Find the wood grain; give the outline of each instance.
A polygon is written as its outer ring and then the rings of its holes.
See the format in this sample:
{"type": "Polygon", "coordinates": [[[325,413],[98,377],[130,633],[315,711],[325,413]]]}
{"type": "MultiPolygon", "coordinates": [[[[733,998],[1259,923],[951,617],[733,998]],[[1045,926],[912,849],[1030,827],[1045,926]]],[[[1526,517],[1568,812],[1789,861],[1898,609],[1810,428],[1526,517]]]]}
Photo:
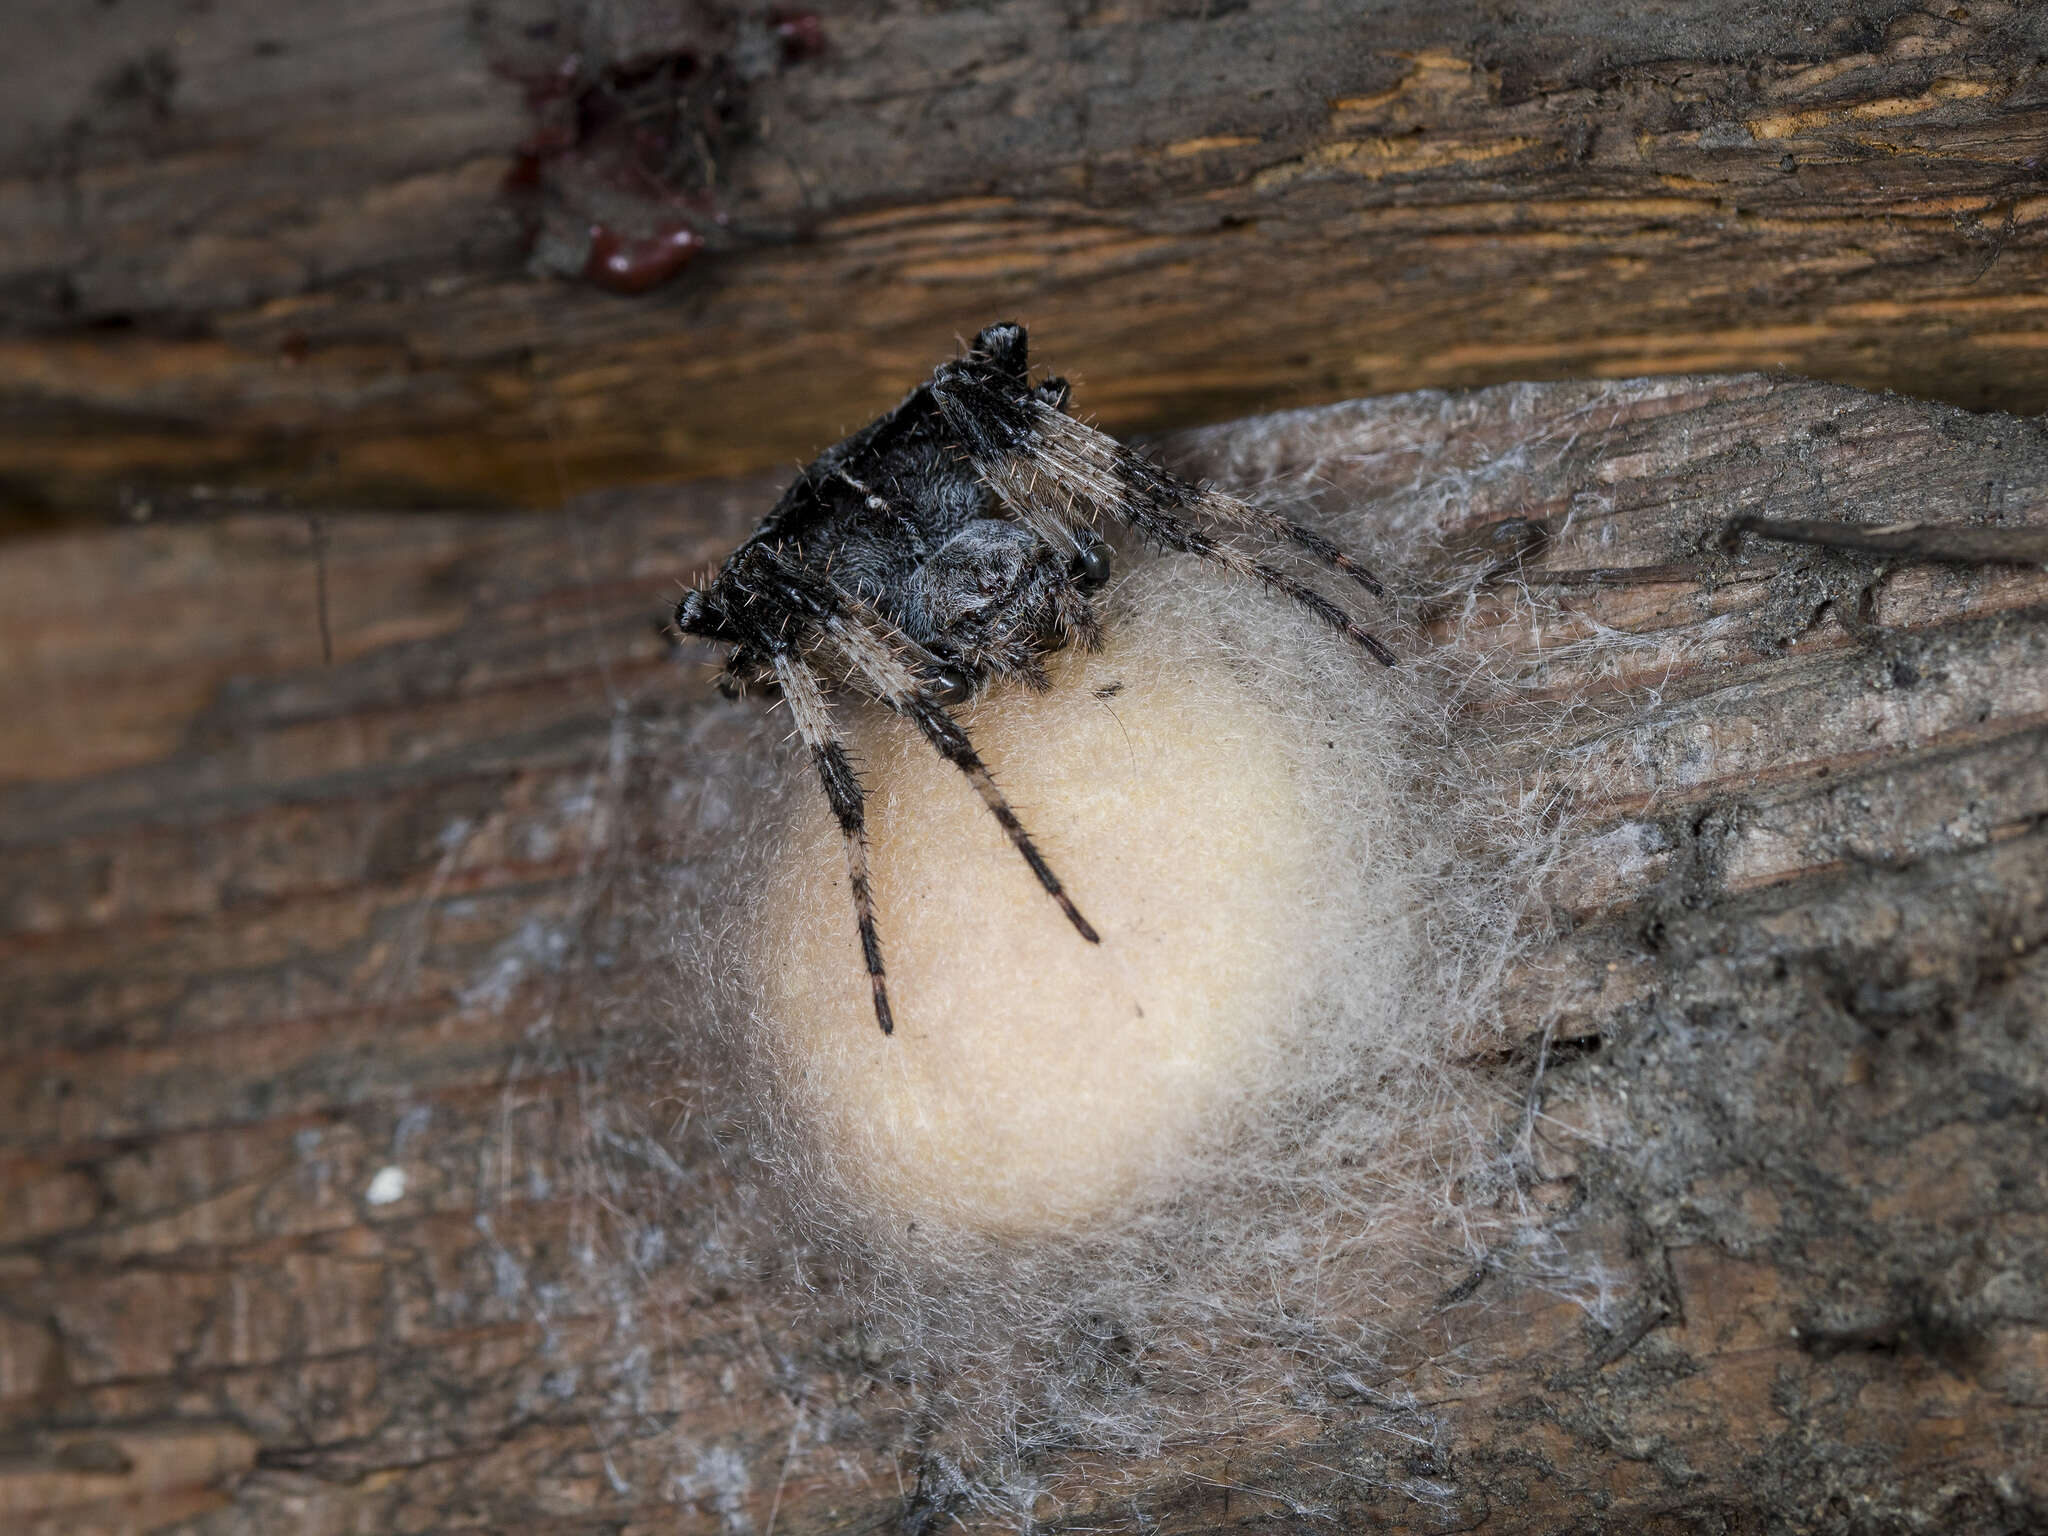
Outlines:
{"type": "MultiPolygon", "coordinates": [[[[437,0],[99,8],[36,0],[9,9],[0,88],[14,105],[0,155],[0,488],[14,524],[115,511],[161,516],[237,486],[317,504],[556,504],[570,491],[635,479],[746,472],[805,458],[881,408],[962,336],[995,318],[1019,317],[1104,423],[1127,432],[1391,389],[1762,367],[2025,413],[2048,409],[2047,15],[2007,0],[1935,9],[1899,0],[1773,6],[1393,3],[1362,9],[1284,1],[822,6],[823,54],[751,70],[741,122],[720,161],[715,248],[668,285],[631,299],[531,271],[524,212],[503,187],[534,127],[530,81],[581,37],[589,71],[629,56],[668,7],[437,0]]],[[[710,8],[735,58],[766,45],[763,11],[710,8]]]]}

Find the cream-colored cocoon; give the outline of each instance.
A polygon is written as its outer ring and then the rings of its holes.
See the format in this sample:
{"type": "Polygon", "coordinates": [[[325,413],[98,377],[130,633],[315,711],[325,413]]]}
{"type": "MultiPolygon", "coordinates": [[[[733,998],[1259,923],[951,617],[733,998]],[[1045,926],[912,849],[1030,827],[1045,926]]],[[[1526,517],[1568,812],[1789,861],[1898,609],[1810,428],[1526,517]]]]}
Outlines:
{"type": "Polygon", "coordinates": [[[1386,681],[1375,663],[1285,605],[1179,560],[1142,567],[1115,594],[1105,649],[1053,657],[1049,691],[999,683],[959,718],[1102,943],[1087,944],[1042,889],[966,780],[905,722],[876,708],[842,711],[868,794],[871,865],[897,1032],[878,1031],[859,950],[839,830],[815,792],[798,802],[747,932],[759,1069],[769,1073],[792,1176],[835,1190],[898,1240],[935,1228],[1007,1238],[1074,1233],[1227,1167],[1249,1116],[1268,1122],[1372,1058],[1412,1055],[1415,1021],[1398,1006],[1419,938],[1404,904],[1412,841],[1390,782],[1400,763],[1386,681]]]}

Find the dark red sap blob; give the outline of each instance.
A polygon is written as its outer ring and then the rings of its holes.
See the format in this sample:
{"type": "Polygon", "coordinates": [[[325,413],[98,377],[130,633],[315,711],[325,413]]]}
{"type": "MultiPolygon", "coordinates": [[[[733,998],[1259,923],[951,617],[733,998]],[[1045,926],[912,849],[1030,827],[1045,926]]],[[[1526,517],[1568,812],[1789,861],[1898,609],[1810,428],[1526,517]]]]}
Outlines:
{"type": "Polygon", "coordinates": [[[590,226],[590,248],[583,271],[585,279],[612,292],[629,295],[642,293],[666,281],[684,267],[704,244],[700,236],[686,226],[672,225],[645,237],[625,238],[603,224],[590,226]]]}
{"type": "MultiPolygon", "coordinates": [[[[747,77],[726,53],[709,49],[683,48],[655,57],[596,66],[576,52],[535,73],[503,70],[523,87],[533,127],[509,164],[502,188],[519,212],[529,250],[542,249],[547,270],[579,277],[616,294],[641,294],[673,278],[707,243],[698,230],[724,228],[728,218],[718,205],[718,166],[724,147],[745,131],[747,77]],[[560,238],[587,220],[588,242],[580,269],[574,269],[574,238],[560,238]]],[[[811,10],[777,6],[764,17],[786,66],[817,57],[828,47],[823,23],[811,10]]],[[[556,26],[550,22],[527,30],[538,41],[554,37],[556,26]]]]}

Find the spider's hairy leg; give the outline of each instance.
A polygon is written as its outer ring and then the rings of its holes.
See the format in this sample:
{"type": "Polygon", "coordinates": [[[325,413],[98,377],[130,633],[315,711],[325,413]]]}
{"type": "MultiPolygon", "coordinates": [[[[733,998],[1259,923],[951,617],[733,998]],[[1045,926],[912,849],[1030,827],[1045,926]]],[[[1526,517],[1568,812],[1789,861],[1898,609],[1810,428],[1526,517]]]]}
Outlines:
{"type": "MultiPolygon", "coordinates": [[[[1086,533],[1099,518],[1099,504],[1036,469],[1029,450],[1038,411],[1059,414],[1068,394],[1065,380],[1053,379],[1026,391],[1021,375],[991,388],[983,352],[991,333],[1021,329],[994,326],[976,338],[976,349],[958,364],[942,365],[928,387],[943,419],[984,484],[1009,514],[1066,557],[1077,556],[1095,541],[1086,533]]],[[[1017,361],[1021,366],[1021,331],[1017,361]]]]}
{"type": "Polygon", "coordinates": [[[1072,586],[1062,586],[1053,594],[1055,621],[1064,640],[1092,652],[1100,649],[1103,642],[1103,627],[1094,607],[1078,589],[1072,586]]]}
{"type": "Polygon", "coordinates": [[[935,378],[932,395],[987,486],[1014,516],[1054,544],[1079,549],[1079,530],[1108,515],[1169,549],[1193,554],[1258,581],[1303,606],[1386,665],[1395,663],[1391,651],[1338,605],[1305,582],[1213,538],[1192,520],[1210,500],[1212,517],[1288,537],[1377,593],[1378,581],[1313,531],[1192,485],[1035,395],[1008,396],[962,370],[935,378]]]}
{"type": "Polygon", "coordinates": [[[1048,453],[1085,476],[1091,486],[1139,487],[1151,503],[1185,516],[1261,534],[1296,546],[1378,596],[1384,593],[1379,579],[1324,536],[1276,512],[1257,507],[1212,488],[1190,483],[1120,442],[1041,400],[1032,402],[1033,431],[1048,453]]]}
{"type": "Polygon", "coordinates": [[[721,695],[729,700],[738,700],[746,697],[751,690],[758,690],[761,696],[770,701],[780,696],[780,686],[770,671],[763,666],[758,658],[742,648],[734,650],[728,657],[716,681],[716,686],[721,695]]]}
{"type": "Polygon", "coordinates": [[[1135,478],[1119,506],[1120,515],[1129,525],[1167,549],[1192,554],[1240,575],[1258,581],[1279,595],[1287,597],[1360,646],[1386,667],[1396,664],[1394,654],[1346,610],[1317,589],[1273,565],[1214,538],[1152,494],[1149,477],[1135,478]]]}
{"type": "MultiPolygon", "coordinates": [[[[1208,487],[1190,486],[1198,498],[1192,506],[1195,514],[1223,526],[1244,528],[1293,545],[1346,576],[1375,596],[1384,596],[1384,589],[1377,576],[1319,533],[1276,512],[1256,506],[1208,487]]],[[[1156,465],[1153,472],[1165,475],[1156,465]]]]}
{"type": "Polygon", "coordinates": [[[824,637],[838,652],[866,691],[915,723],[931,745],[966,776],[1046,892],[1053,898],[1076,931],[1091,943],[1100,943],[1099,934],[1079,911],[973,747],[966,732],[933,697],[931,689],[897,657],[880,622],[840,613],[824,626],[824,637]]]}
{"type": "Polygon", "coordinates": [[[1397,658],[1378,637],[1358,623],[1352,615],[1321,592],[1272,565],[1207,536],[1174,518],[1151,517],[1144,523],[1133,523],[1169,547],[1200,556],[1233,572],[1259,581],[1278,594],[1288,597],[1368,652],[1374,659],[1391,668],[1397,658]]]}
{"type": "Polygon", "coordinates": [[[874,1011],[883,1034],[893,1034],[894,1023],[886,989],[885,972],[869,876],[864,811],[865,794],[840,736],[834,726],[819,683],[803,662],[784,651],[773,658],[775,675],[801,738],[811,753],[827,797],[845,840],[849,879],[864,958],[871,983],[874,1011]]]}
{"type": "Polygon", "coordinates": [[[1382,664],[1391,667],[1396,659],[1391,651],[1347,611],[1323,593],[1278,568],[1214,538],[1170,512],[1134,499],[1127,513],[1132,526],[1170,550],[1193,554],[1242,576],[1257,580],[1279,595],[1287,597],[1361,647],[1382,664]]]}
{"type": "MultiPolygon", "coordinates": [[[[1390,667],[1396,659],[1383,643],[1339,605],[1313,587],[1273,565],[1214,538],[1193,522],[1188,514],[1201,509],[1205,493],[1073,418],[1041,409],[1047,428],[1039,437],[1040,452],[1054,481],[1071,482],[1077,495],[1097,500],[1109,513],[1166,548],[1195,555],[1262,584],[1297,603],[1390,667]]],[[[1379,589],[1368,573],[1354,568],[1355,573],[1379,589]]],[[[1320,537],[1303,528],[1301,534],[1322,544],[1320,537]]],[[[1233,503],[1255,517],[1254,509],[1233,503]]]]}
{"type": "MultiPolygon", "coordinates": [[[[1191,520],[1207,494],[1118,443],[1039,400],[1007,401],[985,387],[962,380],[938,395],[942,409],[975,460],[985,484],[1020,518],[1036,529],[1041,521],[1058,520],[1071,529],[1106,514],[1171,550],[1193,554],[1261,583],[1303,607],[1390,667],[1396,660],[1387,647],[1328,596],[1282,570],[1214,538],[1191,520]]],[[[1309,529],[1300,533],[1335,551],[1309,529]]],[[[1246,506],[1238,516],[1264,517],[1246,506]]],[[[1370,575],[1353,565],[1352,571],[1370,583],[1370,575]]]]}

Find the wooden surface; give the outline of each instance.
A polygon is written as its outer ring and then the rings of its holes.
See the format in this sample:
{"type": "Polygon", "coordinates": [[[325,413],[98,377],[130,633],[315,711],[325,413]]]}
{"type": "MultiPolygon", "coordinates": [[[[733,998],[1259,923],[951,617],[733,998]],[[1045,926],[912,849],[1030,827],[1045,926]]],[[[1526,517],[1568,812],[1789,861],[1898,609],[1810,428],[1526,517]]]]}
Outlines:
{"type": "Polygon", "coordinates": [[[558,504],[567,493],[629,480],[786,467],[869,417],[980,324],[1017,317],[1108,426],[1127,432],[1396,388],[1763,367],[2025,413],[2048,409],[2047,10],[2011,0],[1625,4],[1144,0],[1144,4],[822,5],[816,55],[776,53],[763,8],[559,0],[279,0],[261,5],[25,0],[0,27],[0,506],[10,524],[217,506],[226,487],[314,504],[558,504]],[[683,169],[712,177],[695,204],[624,193],[595,165],[606,131],[563,123],[566,59],[579,103],[607,71],[680,56],[732,73],[732,117],[683,169]],[[653,229],[682,206],[710,248],[668,285],[626,298],[573,279],[590,219],[653,229]]]}
{"type": "MultiPolygon", "coordinates": [[[[654,1259],[677,1303],[659,1316],[581,1253],[591,1209],[574,1129],[608,1093],[641,1091],[590,1067],[621,1033],[619,971],[668,974],[619,870],[699,847],[745,723],[653,629],[674,584],[750,526],[770,488],[746,483],[593,497],[558,517],[361,516],[326,524],[327,664],[308,520],[255,515],[18,543],[0,557],[0,970],[0,1522],[9,1532],[782,1531],[1000,1525],[947,1463],[889,1425],[890,1378],[788,1294],[692,1269],[713,1202],[685,1202],[654,1259]]],[[[1255,440],[1223,430],[1172,445],[1182,463],[1245,482],[1316,468],[1326,514],[1433,518],[1454,529],[1541,515],[1558,531],[1529,585],[1480,593],[1477,638],[1499,641],[1522,693],[1590,689],[1598,706],[1514,765],[1567,787],[1581,818],[1553,899],[1569,921],[1554,981],[1522,983],[1521,1027],[1555,1014],[1534,1183],[1560,1276],[1604,1276],[1598,1295],[1488,1271],[1446,1277],[1443,1303],[1393,1321],[1402,1350],[1369,1381],[1306,1382],[1298,1417],[1270,1432],[1173,1445],[1149,1462],[1051,1461],[1034,1515],[1046,1529],[1388,1528],[1423,1531],[2017,1531],[2048,1520],[2048,577],[2037,569],[1933,567],[1719,537],[1735,514],[1987,527],[2048,525],[2048,434],[2041,425],[1820,386],[1738,378],[1406,396],[1300,418],[1255,440]]],[[[1497,1069],[1526,1083],[1536,1044],[1497,1069]]]]}

